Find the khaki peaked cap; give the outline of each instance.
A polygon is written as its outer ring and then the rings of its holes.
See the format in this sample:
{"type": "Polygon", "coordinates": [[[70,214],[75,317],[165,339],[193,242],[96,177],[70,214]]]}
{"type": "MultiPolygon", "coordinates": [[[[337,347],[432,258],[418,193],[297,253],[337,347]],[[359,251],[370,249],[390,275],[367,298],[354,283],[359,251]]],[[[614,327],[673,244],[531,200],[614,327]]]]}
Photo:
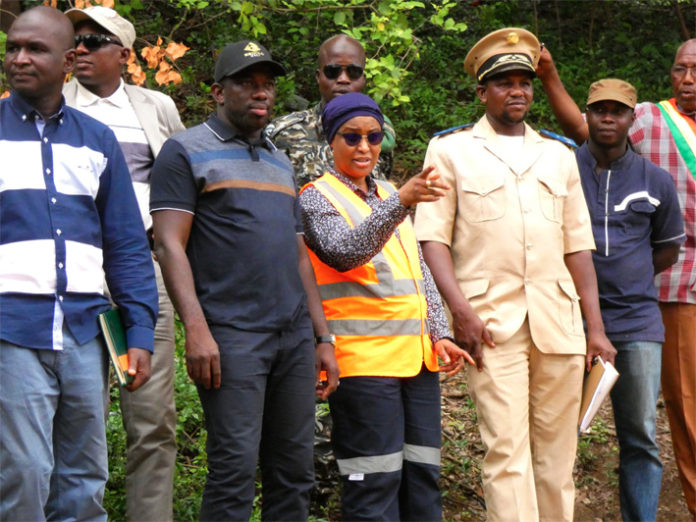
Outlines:
{"type": "Polygon", "coordinates": [[[480,83],[488,76],[512,70],[524,70],[535,74],[535,68],[539,60],[541,49],[538,39],[530,32],[521,28],[510,27],[501,29],[488,34],[481,39],[474,45],[466,56],[464,64],[466,72],[480,83]]]}
{"type": "Polygon", "coordinates": [[[588,106],[596,102],[609,100],[621,103],[633,109],[637,102],[637,91],[631,84],[623,80],[622,79],[602,79],[592,83],[589,89],[589,93],[587,103],[588,106]]]}

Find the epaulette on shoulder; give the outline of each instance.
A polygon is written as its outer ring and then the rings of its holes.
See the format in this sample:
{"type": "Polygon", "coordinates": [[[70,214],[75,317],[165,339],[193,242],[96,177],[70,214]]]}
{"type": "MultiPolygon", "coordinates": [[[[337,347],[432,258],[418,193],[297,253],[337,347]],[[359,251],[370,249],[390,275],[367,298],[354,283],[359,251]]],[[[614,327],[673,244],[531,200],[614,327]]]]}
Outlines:
{"type": "Polygon", "coordinates": [[[579,148],[574,140],[572,139],[545,129],[540,129],[539,132],[542,136],[559,141],[569,147],[573,149],[579,148]]]}
{"type": "Polygon", "coordinates": [[[434,133],[432,137],[440,137],[473,127],[474,123],[465,124],[453,127],[440,131],[434,133]]]}

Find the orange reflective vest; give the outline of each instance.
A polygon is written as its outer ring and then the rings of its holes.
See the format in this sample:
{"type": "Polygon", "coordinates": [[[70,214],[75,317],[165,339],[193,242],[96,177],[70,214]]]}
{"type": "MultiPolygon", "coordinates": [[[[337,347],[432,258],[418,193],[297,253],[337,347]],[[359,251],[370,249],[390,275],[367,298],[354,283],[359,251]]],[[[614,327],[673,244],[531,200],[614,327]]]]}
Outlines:
{"type": "MultiPolygon", "coordinates": [[[[309,249],[309,254],[314,270],[326,317],[331,331],[336,337],[336,355],[341,377],[356,376],[376,376],[407,377],[419,374],[423,361],[429,370],[438,371],[437,358],[430,339],[427,323],[427,307],[416,239],[413,230],[411,219],[407,218],[398,227],[399,239],[394,232],[380,252],[364,265],[345,272],[340,272],[325,264],[309,249]]],[[[372,213],[372,209],[349,188],[332,174],[328,173],[310,184],[326,197],[353,229],[372,213]]],[[[388,182],[376,181],[378,194],[383,200],[396,190],[388,182]]]]}

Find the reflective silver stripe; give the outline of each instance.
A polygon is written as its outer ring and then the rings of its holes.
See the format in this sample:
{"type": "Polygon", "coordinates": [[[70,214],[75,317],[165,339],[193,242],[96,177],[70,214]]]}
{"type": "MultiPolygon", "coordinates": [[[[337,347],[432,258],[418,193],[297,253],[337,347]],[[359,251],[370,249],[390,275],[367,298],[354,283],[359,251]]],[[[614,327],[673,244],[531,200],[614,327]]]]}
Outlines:
{"type": "MultiPolygon", "coordinates": [[[[352,221],[353,227],[355,227],[364,221],[365,217],[361,215],[357,207],[350,200],[346,198],[328,182],[324,180],[317,180],[315,183],[315,188],[326,191],[339,202],[352,221]]],[[[393,285],[394,278],[389,264],[381,251],[370,260],[374,266],[376,276],[379,283],[389,283],[393,285]]],[[[321,293],[323,299],[330,299],[331,297],[326,297],[321,293]]],[[[340,295],[334,295],[333,297],[341,297],[340,295]]],[[[321,287],[318,289],[322,292],[321,287]]]]}
{"type": "Polygon", "coordinates": [[[353,227],[359,225],[365,218],[360,213],[354,204],[353,204],[348,200],[338,191],[333,188],[330,183],[322,180],[315,181],[315,186],[320,185],[341,203],[346,212],[347,212],[353,223],[353,227]]]}
{"type": "Polygon", "coordinates": [[[365,285],[355,282],[344,282],[319,285],[319,289],[322,300],[350,297],[387,298],[395,296],[410,295],[415,294],[414,280],[409,279],[395,280],[390,284],[369,284],[365,285]]]}
{"type": "Polygon", "coordinates": [[[413,335],[420,336],[422,331],[421,328],[421,323],[420,319],[388,320],[377,319],[373,320],[363,319],[357,320],[341,319],[339,320],[329,320],[329,328],[332,333],[336,335],[363,335],[367,336],[371,335],[386,336],[413,335]]]}
{"type": "Polygon", "coordinates": [[[336,459],[340,475],[380,473],[401,471],[403,463],[403,452],[400,451],[395,453],[384,455],[357,457],[346,459],[336,459]]]}
{"type": "Polygon", "coordinates": [[[403,449],[404,460],[417,463],[426,464],[437,466],[440,466],[440,461],[441,453],[439,448],[418,445],[404,444],[404,451],[403,449]]]}
{"type": "Polygon", "coordinates": [[[373,181],[383,189],[390,195],[396,192],[397,191],[393,185],[386,181],[382,180],[373,179],[373,181]]]}

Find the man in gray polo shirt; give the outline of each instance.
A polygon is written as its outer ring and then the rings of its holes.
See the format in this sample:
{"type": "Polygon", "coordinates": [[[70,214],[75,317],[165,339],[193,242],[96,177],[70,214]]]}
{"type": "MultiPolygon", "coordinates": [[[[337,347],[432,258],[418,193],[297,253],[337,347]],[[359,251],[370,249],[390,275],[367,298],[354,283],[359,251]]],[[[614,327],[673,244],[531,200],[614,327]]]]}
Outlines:
{"type": "Polygon", "coordinates": [[[150,207],[154,223],[155,246],[167,288],[185,327],[188,374],[197,384],[207,427],[208,475],[201,506],[200,520],[248,520],[251,515],[257,459],[262,473],[264,520],[306,520],[309,513],[309,494],[313,485],[312,442],[315,392],[324,399],[338,386],[338,369],[332,343],[303,238],[293,169],[288,158],[263,134],[275,100],[275,77],[285,71],[259,43],[246,40],[227,45],[218,56],[211,91],[218,109],[206,122],[167,140],[154,166],[150,207]],[[327,371],[327,383],[316,381],[320,369],[327,371]]]}

